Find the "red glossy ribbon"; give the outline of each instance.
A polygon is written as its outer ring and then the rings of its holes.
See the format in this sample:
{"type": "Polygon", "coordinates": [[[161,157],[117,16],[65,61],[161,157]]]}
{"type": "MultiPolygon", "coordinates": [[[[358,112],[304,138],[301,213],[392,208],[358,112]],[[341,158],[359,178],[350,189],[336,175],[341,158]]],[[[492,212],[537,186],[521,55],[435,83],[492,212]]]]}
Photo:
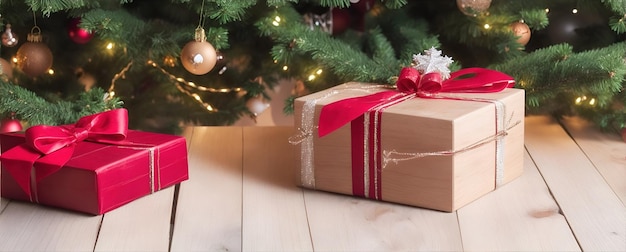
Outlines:
{"type": "Polygon", "coordinates": [[[400,75],[396,83],[397,91],[385,91],[365,96],[351,98],[338,101],[324,106],[321,111],[318,127],[318,135],[322,137],[336,130],[357,118],[373,108],[377,106],[386,104],[409,95],[414,95],[424,98],[430,98],[439,93],[489,93],[502,91],[506,88],[513,87],[515,83],[513,78],[501,72],[493,70],[481,68],[468,68],[457,71],[451,74],[450,78],[442,81],[442,76],[438,73],[430,73],[422,75],[415,68],[407,67],[401,70],[400,75]]]}
{"type": "Polygon", "coordinates": [[[126,138],[128,127],[128,112],[124,109],[116,109],[83,117],[72,125],[53,126],[39,125],[28,128],[25,132],[25,143],[12,148],[2,154],[0,158],[6,171],[11,175],[27,195],[31,196],[31,171],[37,162],[35,173],[36,182],[54,173],[67,163],[72,156],[76,144],[83,141],[88,141],[111,144],[122,141],[126,138]]]}

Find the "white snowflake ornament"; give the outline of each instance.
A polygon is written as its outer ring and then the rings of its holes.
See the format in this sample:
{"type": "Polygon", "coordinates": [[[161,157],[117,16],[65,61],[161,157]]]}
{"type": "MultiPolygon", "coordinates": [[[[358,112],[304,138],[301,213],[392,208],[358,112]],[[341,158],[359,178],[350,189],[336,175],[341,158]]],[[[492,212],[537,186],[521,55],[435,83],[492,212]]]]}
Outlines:
{"type": "Polygon", "coordinates": [[[425,51],[424,55],[418,54],[413,56],[413,61],[415,64],[414,68],[416,68],[420,73],[424,74],[434,72],[439,72],[444,80],[449,78],[450,74],[449,65],[453,62],[452,58],[447,56],[443,56],[441,51],[432,47],[425,51]]]}

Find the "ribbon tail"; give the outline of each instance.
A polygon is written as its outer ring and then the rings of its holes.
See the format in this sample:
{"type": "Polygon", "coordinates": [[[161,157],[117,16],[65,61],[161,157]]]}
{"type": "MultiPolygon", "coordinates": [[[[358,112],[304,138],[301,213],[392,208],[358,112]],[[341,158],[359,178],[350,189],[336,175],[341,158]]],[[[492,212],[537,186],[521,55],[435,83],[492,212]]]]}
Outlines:
{"type": "Polygon", "coordinates": [[[32,194],[31,189],[31,172],[33,168],[34,163],[41,155],[34,151],[24,145],[19,145],[10,149],[4,153],[0,156],[0,160],[2,163],[3,167],[14,179],[14,180],[29,197],[30,198],[32,194]]]}
{"type": "Polygon", "coordinates": [[[506,88],[510,88],[514,87],[515,83],[514,79],[510,76],[504,73],[490,69],[480,68],[465,68],[451,74],[450,78],[442,83],[444,84],[440,92],[456,92],[477,93],[475,92],[483,93],[500,92],[506,88]]]}
{"type": "Polygon", "coordinates": [[[388,91],[384,92],[381,92],[370,95],[345,99],[323,106],[320,113],[318,133],[320,138],[338,129],[362,115],[369,110],[382,102],[387,101],[399,93],[395,91],[388,91]]]}

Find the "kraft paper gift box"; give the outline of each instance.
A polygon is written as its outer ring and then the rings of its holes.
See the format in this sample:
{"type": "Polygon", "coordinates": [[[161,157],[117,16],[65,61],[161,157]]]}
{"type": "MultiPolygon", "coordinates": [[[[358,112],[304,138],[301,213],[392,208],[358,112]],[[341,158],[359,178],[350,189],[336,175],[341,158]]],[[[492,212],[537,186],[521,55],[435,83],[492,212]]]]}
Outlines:
{"type": "Polygon", "coordinates": [[[22,161],[20,157],[4,155],[14,147],[23,146],[26,140],[24,133],[5,133],[0,135],[0,144],[2,152],[0,159],[2,163],[1,174],[1,195],[5,198],[36,203],[96,215],[102,214],[117,208],[139,198],[184,181],[188,179],[188,167],[186,142],[183,137],[172,135],[128,130],[121,142],[93,142],[88,140],[75,143],[74,149],[69,160],[59,169],[39,179],[42,172],[53,163],[44,156],[28,166],[28,160],[22,166],[29,182],[26,190],[20,183],[19,172],[9,171],[8,166],[22,161]]]}
{"type": "Polygon", "coordinates": [[[289,140],[296,146],[298,184],[307,188],[450,212],[456,210],[520,176],[523,172],[525,93],[522,89],[507,88],[502,91],[493,93],[447,93],[436,99],[416,97],[402,101],[385,108],[380,115],[379,125],[372,126],[375,120],[373,112],[359,118],[322,137],[318,136],[319,117],[323,106],[339,101],[389,90],[379,85],[359,83],[348,83],[295,99],[295,125],[301,132],[289,140]]]}

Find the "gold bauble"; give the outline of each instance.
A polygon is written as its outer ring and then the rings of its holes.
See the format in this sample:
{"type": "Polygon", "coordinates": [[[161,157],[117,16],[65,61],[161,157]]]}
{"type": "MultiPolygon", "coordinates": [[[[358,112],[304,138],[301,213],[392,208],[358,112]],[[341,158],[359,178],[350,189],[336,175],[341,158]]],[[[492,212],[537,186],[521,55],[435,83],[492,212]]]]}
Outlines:
{"type": "Polygon", "coordinates": [[[183,66],[186,70],[193,74],[198,75],[202,75],[208,73],[216,65],[217,59],[217,54],[215,48],[211,44],[207,42],[191,41],[185,45],[181,52],[180,58],[183,66]]]}
{"type": "MultiPolygon", "coordinates": [[[[47,45],[41,42],[41,37],[40,32],[34,33],[32,30],[27,39],[27,42],[20,47],[16,53],[17,63],[17,67],[30,77],[36,77],[48,71],[52,65],[53,61],[53,56],[51,50],[47,46],[47,45]]],[[[38,27],[34,27],[33,30],[38,29],[38,27]]]]}
{"type": "Polygon", "coordinates": [[[527,24],[517,21],[519,22],[515,22],[510,25],[512,31],[514,35],[518,37],[517,42],[524,46],[528,43],[531,37],[531,33],[530,29],[527,24]]]}
{"type": "Polygon", "coordinates": [[[457,5],[460,11],[466,15],[471,16],[477,16],[481,14],[486,12],[489,8],[491,3],[491,0],[457,0],[457,5]]]}

